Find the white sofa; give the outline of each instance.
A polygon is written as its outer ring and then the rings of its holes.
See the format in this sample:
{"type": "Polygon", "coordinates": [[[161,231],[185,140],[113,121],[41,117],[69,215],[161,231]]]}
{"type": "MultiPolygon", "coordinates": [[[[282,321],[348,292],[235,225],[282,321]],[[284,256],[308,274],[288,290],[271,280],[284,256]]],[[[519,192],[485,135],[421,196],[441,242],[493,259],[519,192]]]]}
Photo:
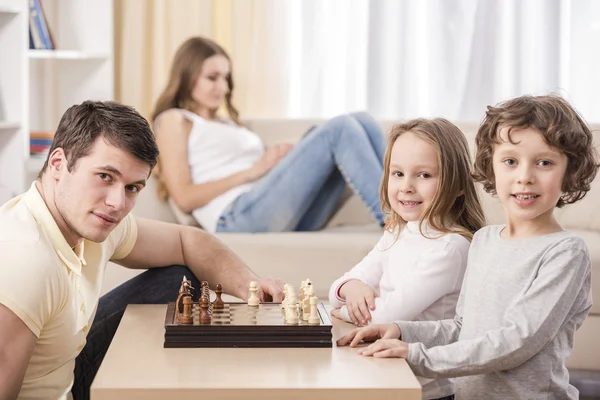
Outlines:
{"type": "MultiPolygon", "coordinates": [[[[317,295],[325,297],[332,281],[349,269],[365,256],[382,234],[356,196],[349,199],[323,231],[308,233],[232,234],[218,234],[220,238],[238,254],[259,276],[278,276],[297,286],[302,279],[310,278],[314,282],[317,295]]],[[[579,233],[587,242],[593,262],[593,294],[596,301],[588,318],[577,334],[574,354],[569,358],[569,368],[600,371],[600,280],[600,178],[595,179],[591,192],[581,201],[555,212],[563,227],[579,233]]],[[[247,122],[248,127],[260,135],[267,144],[279,142],[294,142],[311,126],[321,121],[315,120],[251,120],[247,122]]],[[[148,188],[142,192],[134,213],[140,216],[175,222],[176,218],[171,208],[157,199],[152,181],[148,188]]],[[[488,223],[503,223],[503,213],[498,200],[483,192],[481,196],[488,223]]],[[[104,288],[107,291],[137,273],[111,264],[107,271],[104,288]]],[[[473,150],[477,124],[458,124],[470,141],[473,150]]],[[[594,126],[596,144],[600,143],[600,126],[594,126]]],[[[382,122],[384,129],[388,130],[392,122],[382,122]]],[[[185,223],[185,217],[180,216],[180,222],[185,223]]]]}

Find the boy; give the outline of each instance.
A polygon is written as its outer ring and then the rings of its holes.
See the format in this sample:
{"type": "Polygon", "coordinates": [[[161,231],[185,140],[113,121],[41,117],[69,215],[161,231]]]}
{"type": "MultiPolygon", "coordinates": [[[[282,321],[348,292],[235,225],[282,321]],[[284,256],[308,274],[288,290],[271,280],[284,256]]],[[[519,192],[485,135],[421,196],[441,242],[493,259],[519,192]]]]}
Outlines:
{"type": "Polygon", "coordinates": [[[404,322],[360,328],[341,339],[337,344],[355,346],[362,341],[379,340],[358,352],[366,356],[406,358],[415,374],[430,378],[455,377],[456,398],[465,399],[524,399],[545,398],[578,399],[578,391],[570,384],[565,362],[572,350],[574,333],[584,321],[591,306],[591,263],[587,247],[581,238],[561,228],[553,215],[553,209],[579,201],[589,189],[598,169],[598,156],[592,144],[592,135],[588,127],[566,101],[556,96],[524,97],[508,101],[496,107],[489,107],[476,138],[475,180],[483,183],[485,191],[498,195],[505,213],[506,225],[485,227],[476,233],[470,248],[467,270],[454,319],[430,322],[404,322]]]}
{"type": "Polygon", "coordinates": [[[134,218],[130,213],[157,160],[158,151],[153,134],[146,120],[133,109],[118,103],[86,101],[67,110],[61,119],[47,160],[38,178],[27,192],[0,207],[0,394],[0,398],[66,399],[72,386],[75,398],[89,397],[89,387],[113,337],[126,306],[131,303],[165,303],[174,298],[183,274],[221,283],[234,295],[246,299],[249,281],[259,280],[261,296],[281,300],[281,282],[269,279],[260,280],[228,249],[214,237],[199,230],[161,222],[134,218]],[[150,269],[110,292],[98,303],[105,268],[109,259],[129,268],[150,269]],[[176,267],[158,268],[168,265],[180,265],[176,267]]]}

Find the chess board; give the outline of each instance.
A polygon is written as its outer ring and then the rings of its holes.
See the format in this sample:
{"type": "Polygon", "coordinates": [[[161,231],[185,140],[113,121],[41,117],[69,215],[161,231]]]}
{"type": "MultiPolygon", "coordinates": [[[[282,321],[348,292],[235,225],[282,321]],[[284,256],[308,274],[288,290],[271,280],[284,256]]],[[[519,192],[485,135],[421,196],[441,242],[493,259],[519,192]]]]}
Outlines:
{"type": "Polygon", "coordinates": [[[320,319],[320,325],[310,325],[305,321],[300,320],[298,324],[286,324],[283,310],[280,303],[262,303],[257,307],[248,306],[247,303],[238,303],[226,302],[223,309],[210,309],[211,317],[211,323],[201,324],[199,320],[199,303],[193,303],[193,323],[189,325],[179,323],[175,310],[175,302],[168,304],[165,320],[165,348],[220,347],[254,347],[261,348],[284,347],[332,347],[332,326],[327,311],[322,303],[317,304],[317,309],[320,319]]]}

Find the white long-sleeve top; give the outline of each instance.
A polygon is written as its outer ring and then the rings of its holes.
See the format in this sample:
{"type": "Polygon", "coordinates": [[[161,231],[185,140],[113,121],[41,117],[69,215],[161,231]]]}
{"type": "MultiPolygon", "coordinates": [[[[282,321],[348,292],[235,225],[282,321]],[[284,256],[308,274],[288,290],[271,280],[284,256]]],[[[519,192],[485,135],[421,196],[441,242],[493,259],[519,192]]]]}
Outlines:
{"type": "MultiPolygon", "coordinates": [[[[346,309],[345,300],[339,296],[339,290],[343,284],[352,279],[357,279],[372,287],[378,295],[375,299],[375,310],[371,311],[372,323],[387,323],[398,320],[413,321],[436,321],[451,318],[455,315],[456,307],[466,267],[470,241],[458,234],[443,234],[428,227],[424,222],[422,229],[425,237],[419,232],[419,222],[408,222],[396,240],[397,232],[385,232],[380,240],[363,260],[331,285],[329,299],[331,306],[339,309],[344,320],[351,322],[346,309]]],[[[429,379],[417,376],[422,386],[423,399],[431,399],[444,397],[455,393],[452,383],[448,378],[429,379]]]]}
{"type": "MultiPolygon", "coordinates": [[[[363,260],[331,285],[329,299],[331,306],[335,308],[345,308],[345,300],[339,296],[340,287],[349,280],[357,279],[372,287],[378,295],[375,299],[375,310],[371,311],[372,323],[388,323],[396,320],[417,321],[444,320],[454,316],[467,262],[470,241],[459,234],[446,234],[440,237],[440,233],[423,224],[424,237],[419,230],[419,222],[407,222],[396,240],[396,232],[385,231],[381,239],[363,260]]],[[[347,314],[343,309],[342,314],[347,314]]]]}

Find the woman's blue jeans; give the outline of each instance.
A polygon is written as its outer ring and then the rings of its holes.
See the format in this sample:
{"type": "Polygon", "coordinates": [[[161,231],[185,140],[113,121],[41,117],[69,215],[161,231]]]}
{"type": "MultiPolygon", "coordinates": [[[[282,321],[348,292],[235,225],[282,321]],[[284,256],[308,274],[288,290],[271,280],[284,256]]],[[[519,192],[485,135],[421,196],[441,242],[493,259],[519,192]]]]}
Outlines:
{"type": "Polygon", "coordinates": [[[238,197],[219,219],[216,232],[259,232],[312,231],[321,229],[334,214],[347,185],[360,197],[377,222],[382,226],[385,217],[382,211],[379,196],[379,189],[383,171],[383,159],[385,151],[385,137],[379,124],[367,113],[355,113],[336,117],[309,132],[284,159],[263,177],[251,190],[238,197]]]}

